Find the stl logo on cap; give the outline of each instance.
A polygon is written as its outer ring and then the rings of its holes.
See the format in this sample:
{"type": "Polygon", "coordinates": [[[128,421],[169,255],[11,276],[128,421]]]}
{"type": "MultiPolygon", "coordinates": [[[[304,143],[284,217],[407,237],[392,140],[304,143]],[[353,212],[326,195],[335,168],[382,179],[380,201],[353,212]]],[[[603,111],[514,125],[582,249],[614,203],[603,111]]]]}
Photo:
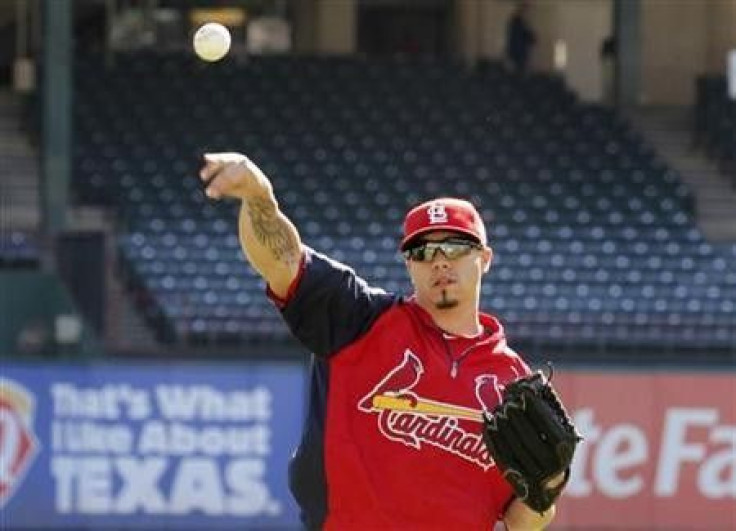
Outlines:
{"type": "Polygon", "coordinates": [[[33,430],[34,404],[34,396],[22,386],[10,380],[0,379],[0,508],[5,505],[23,478],[30,464],[36,455],[39,444],[33,430]]]}
{"type": "Polygon", "coordinates": [[[407,245],[411,243],[414,239],[428,232],[443,230],[457,232],[469,236],[486,246],[487,238],[485,228],[479,213],[471,203],[463,199],[448,197],[443,197],[430,200],[413,207],[406,215],[404,220],[403,235],[400,245],[400,250],[405,250],[407,245]]]}
{"type": "Polygon", "coordinates": [[[445,208],[445,205],[440,203],[434,203],[427,208],[427,212],[429,217],[429,223],[433,225],[435,224],[444,223],[448,222],[448,215],[445,208]]]}

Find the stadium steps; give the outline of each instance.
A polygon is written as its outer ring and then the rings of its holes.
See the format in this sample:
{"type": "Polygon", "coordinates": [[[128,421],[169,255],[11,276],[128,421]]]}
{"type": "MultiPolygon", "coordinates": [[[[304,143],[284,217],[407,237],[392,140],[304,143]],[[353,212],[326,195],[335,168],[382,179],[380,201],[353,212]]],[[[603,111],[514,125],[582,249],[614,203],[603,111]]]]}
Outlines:
{"type": "MultiPolygon", "coordinates": [[[[40,170],[37,152],[21,129],[20,114],[20,102],[16,94],[9,90],[0,90],[0,166],[0,231],[5,232],[16,230],[36,232],[40,229],[39,189],[40,183],[40,170]]],[[[158,345],[153,334],[137,311],[121,281],[113,271],[108,271],[108,302],[106,321],[108,328],[106,341],[110,346],[132,350],[149,349],[158,345]]],[[[110,229],[105,227],[104,212],[93,212],[93,208],[76,207],[70,209],[68,222],[70,230],[105,230],[109,233],[110,229]]]]}
{"type": "Polygon", "coordinates": [[[75,205],[68,210],[67,225],[70,232],[102,232],[105,236],[106,269],[105,274],[105,332],[104,343],[109,351],[125,351],[154,350],[157,345],[153,332],[146,325],[142,316],[136,308],[131,292],[126,289],[124,277],[116,266],[117,260],[116,232],[113,212],[105,208],[86,205],[75,205]]]}
{"type": "Polygon", "coordinates": [[[683,182],[690,187],[696,199],[697,223],[706,238],[714,242],[736,242],[736,193],[729,184],[729,178],[720,171],[715,162],[693,149],[693,139],[691,110],[687,108],[654,107],[637,109],[629,115],[632,124],[638,128],[653,147],[658,151],[665,162],[678,171],[683,182]]]}
{"type": "Polygon", "coordinates": [[[154,351],[159,347],[153,332],[145,322],[143,317],[136,307],[119,273],[115,270],[109,272],[107,289],[108,299],[107,316],[108,330],[107,339],[108,347],[117,351],[135,352],[140,351],[154,351]]]}
{"type": "Polygon", "coordinates": [[[17,95],[9,90],[0,90],[0,162],[0,196],[1,200],[0,231],[16,230],[37,231],[40,225],[39,192],[39,167],[38,154],[27,138],[20,125],[20,102],[17,95]]]}

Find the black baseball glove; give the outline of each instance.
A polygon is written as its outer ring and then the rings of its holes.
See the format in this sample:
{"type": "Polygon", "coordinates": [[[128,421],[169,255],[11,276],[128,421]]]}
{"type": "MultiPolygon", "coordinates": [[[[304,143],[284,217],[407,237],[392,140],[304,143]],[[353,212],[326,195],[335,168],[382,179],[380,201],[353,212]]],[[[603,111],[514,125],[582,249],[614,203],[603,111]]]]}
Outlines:
{"type": "Polygon", "coordinates": [[[538,372],[511,383],[505,388],[502,401],[493,412],[484,414],[484,439],[488,449],[497,466],[514,489],[516,496],[534,510],[542,514],[553,505],[569,479],[570,467],[576,446],[582,440],[549,380],[542,372],[538,372]],[[561,482],[551,485],[551,480],[562,477],[561,482]]]}

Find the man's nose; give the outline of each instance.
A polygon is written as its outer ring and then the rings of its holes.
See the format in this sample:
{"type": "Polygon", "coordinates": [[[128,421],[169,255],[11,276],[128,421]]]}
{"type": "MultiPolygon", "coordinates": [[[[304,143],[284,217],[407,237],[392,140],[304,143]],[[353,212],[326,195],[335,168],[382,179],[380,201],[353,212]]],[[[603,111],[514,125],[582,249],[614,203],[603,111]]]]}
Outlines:
{"type": "Polygon", "coordinates": [[[433,268],[449,268],[449,260],[440,249],[434,255],[432,260],[432,264],[433,268]]]}

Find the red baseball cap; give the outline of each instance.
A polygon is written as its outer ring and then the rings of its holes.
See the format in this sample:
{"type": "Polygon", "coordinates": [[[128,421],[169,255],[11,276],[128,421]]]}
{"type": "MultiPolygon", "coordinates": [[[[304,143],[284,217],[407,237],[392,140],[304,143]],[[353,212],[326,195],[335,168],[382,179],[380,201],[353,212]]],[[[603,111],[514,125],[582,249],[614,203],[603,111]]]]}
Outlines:
{"type": "Polygon", "coordinates": [[[414,207],[407,213],[404,223],[404,235],[401,242],[400,249],[405,250],[408,243],[420,235],[435,231],[444,230],[458,232],[470,236],[479,243],[486,245],[487,241],[485,226],[476,208],[468,201],[456,198],[443,197],[431,200],[414,207]]]}

